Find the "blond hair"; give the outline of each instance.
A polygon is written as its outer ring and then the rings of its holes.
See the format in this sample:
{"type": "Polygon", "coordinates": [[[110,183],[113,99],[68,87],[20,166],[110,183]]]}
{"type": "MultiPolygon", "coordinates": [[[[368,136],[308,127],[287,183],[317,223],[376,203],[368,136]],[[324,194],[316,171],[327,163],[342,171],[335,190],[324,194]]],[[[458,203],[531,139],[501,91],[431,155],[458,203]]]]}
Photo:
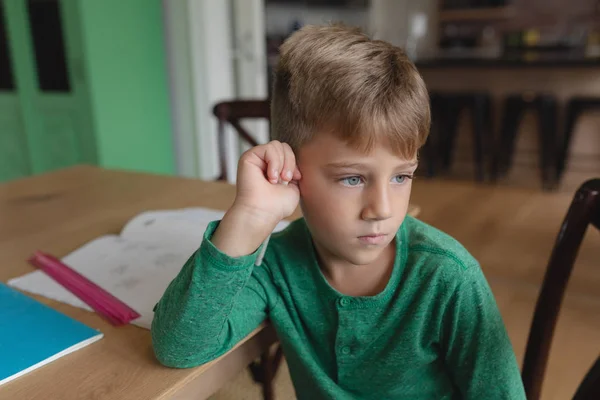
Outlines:
{"type": "Polygon", "coordinates": [[[384,41],[372,40],[359,29],[336,24],[327,26],[306,26],[289,37],[280,48],[280,59],[276,70],[271,101],[271,126],[273,138],[287,143],[296,151],[318,131],[330,131],[353,146],[367,151],[382,139],[397,153],[407,159],[416,157],[418,150],[425,142],[429,131],[430,121],[429,97],[424,83],[415,66],[401,49],[384,41]]]}

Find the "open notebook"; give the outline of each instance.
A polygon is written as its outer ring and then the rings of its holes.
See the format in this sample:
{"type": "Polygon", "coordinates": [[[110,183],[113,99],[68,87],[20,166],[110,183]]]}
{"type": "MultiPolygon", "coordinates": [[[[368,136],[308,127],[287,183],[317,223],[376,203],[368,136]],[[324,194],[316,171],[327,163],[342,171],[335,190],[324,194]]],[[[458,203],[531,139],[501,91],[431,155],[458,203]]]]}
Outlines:
{"type": "MultiPolygon", "coordinates": [[[[187,209],[149,211],[140,214],[131,219],[122,230],[120,235],[106,235],[91,241],[63,258],[63,262],[131,307],[141,315],[133,324],[149,329],[153,318],[153,307],[160,298],[171,281],[179,272],[186,261],[199,246],[208,223],[222,218],[225,212],[201,208],[185,208],[187,209]]],[[[8,285],[92,311],[91,308],[41,271],[35,271],[26,275],[8,281],[8,285]]],[[[274,231],[278,231],[286,227],[288,222],[282,221],[274,231]]]]}
{"type": "Polygon", "coordinates": [[[0,283],[0,385],[8,382],[90,344],[102,338],[102,333],[89,327],[70,317],[57,311],[18,291],[0,283]]]}

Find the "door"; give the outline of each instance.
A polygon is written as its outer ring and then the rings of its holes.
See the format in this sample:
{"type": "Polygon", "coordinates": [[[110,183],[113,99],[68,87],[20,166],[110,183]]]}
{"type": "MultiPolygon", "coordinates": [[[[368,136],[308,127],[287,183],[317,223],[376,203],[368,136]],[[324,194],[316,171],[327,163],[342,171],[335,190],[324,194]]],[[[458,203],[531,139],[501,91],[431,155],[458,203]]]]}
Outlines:
{"type": "Polygon", "coordinates": [[[4,0],[4,6],[8,31],[9,45],[13,59],[14,73],[19,108],[27,145],[29,172],[35,174],[82,163],[96,163],[95,144],[88,104],[89,98],[86,92],[83,61],[78,25],[77,0],[4,0]]]}
{"type": "Polygon", "coordinates": [[[13,55],[10,50],[8,42],[7,21],[4,3],[0,0],[0,182],[18,178],[30,174],[30,163],[26,139],[26,135],[22,121],[16,88],[15,75],[13,64],[13,55]]]}

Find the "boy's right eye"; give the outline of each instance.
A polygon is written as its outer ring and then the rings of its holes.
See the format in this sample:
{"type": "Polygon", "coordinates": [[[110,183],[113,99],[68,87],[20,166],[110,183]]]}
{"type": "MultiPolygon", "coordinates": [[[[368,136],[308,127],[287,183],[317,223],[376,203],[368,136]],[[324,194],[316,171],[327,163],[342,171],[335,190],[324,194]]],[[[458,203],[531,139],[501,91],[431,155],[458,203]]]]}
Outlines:
{"type": "Polygon", "coordinates": [[[362,180],[360,176],[349,176],[351,177],[347,177],[340,179],[340,181],[343,185],[351,187],[357,186],[362,183],[362,180]]]}

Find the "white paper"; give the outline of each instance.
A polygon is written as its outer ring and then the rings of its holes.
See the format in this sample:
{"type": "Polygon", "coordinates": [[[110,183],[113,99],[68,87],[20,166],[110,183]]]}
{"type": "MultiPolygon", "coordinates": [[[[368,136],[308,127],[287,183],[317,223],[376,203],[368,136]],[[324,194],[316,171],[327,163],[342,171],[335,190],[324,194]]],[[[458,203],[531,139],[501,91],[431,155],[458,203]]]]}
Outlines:
{"type": "Polygon", "coordinates": [[[201,242],[205,231],[210,221],[219,220],[223,217],[224,212],[220,211],[201,208],[187,208],[179,210],[168,210],[150,211],[139,214],[133,218],[126,224],[121,233],[122,238],[153,242],[159,242],[167,245],[180,243],[181,241],[185,241],[187,246],[195,249],[201,242]]]}
{"type": "MultiPolygon", "coordinates": [[[[91,241],[63,258],[63,262],[137,311],[142,316],[131,323],[149,329],[153,316],[153,307],[158,302],[168,285],[177,275],[187,260],[199,246],[209,222],[222,218],[224,212],[201,208],[190,208],[178,210],[164,210],[145,212],[133,218],[124,228],[121,235],[106,235],[91,241]]],[[[7,284],[20,289],[92,311],[88,306],[41,271],[36,271],[11,280],[7,284]]],[[[289,224],[283,220],[276,228],[275,232],[283,229],[289,224]]]]}

